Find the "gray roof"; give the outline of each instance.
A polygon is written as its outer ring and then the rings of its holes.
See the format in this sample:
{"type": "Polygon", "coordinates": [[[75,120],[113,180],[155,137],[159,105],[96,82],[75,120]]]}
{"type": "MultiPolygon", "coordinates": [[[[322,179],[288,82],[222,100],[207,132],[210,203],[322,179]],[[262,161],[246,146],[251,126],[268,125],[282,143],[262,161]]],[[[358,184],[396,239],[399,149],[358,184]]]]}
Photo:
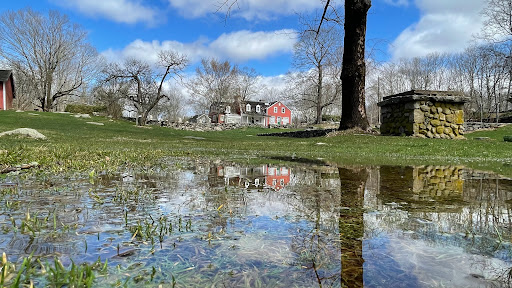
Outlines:
{"type": "Polygon", "coordinates": [[[0,81],[3,82],[7,81],[11,75],[12,74],[12,70],[0,70],[0,81]]]}

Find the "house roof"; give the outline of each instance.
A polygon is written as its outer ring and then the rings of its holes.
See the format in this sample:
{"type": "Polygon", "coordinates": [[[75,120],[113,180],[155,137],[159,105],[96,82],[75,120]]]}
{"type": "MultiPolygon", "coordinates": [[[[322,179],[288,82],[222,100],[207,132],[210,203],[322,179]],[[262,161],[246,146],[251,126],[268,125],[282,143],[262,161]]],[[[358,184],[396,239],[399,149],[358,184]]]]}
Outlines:
{"type": "MultiPolygon", "coordinates": [[[[0,82],[4,82],[8,81],[9,78],[12,77],[12,70],[0,70],[0,82]]],[[[15,89],[14,80],[12,80],[11,83],[13,98],[16,98],[16,93],[15,89]]]]}
{"type": "Polygon", "coordinates": [[[12,70],[0,70],[0,81],[4,82],[8,80],[12,73],[12,70]]]}
{"type": "Polygon", "coordinates": [[[279,103],[282,103],[280,104],[290,110],[283,102],[279,101],[275,101],[273,102],[268,106],[269,108],[279,103]]]}

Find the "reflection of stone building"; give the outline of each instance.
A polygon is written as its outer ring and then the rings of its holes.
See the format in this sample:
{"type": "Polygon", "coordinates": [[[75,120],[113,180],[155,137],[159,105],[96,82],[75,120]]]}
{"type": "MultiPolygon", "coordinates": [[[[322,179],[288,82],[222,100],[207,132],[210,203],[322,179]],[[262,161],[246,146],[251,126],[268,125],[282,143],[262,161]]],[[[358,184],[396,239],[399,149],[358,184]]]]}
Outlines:
{"type": "MultiPolygon", "coordinates": [[[[453,209],[454,202],[459,202],[463,200],[463,187],[464,181],[462,177],[462,167],[456,166],[423,166],[411,167],[389,166],[383,166],[375,172],[379,173],[380,182],[379,189],[379,198],[386,202],[406,202],[409,204],[420,204],[426,201],[438,201],[438,208],[442,208],[453,209]]],[[[414,206],[421,209],[424,205],[414,206]]]]}
{"type": "Polygon", "coordinates": [[[512,236],[512,223],[509,204],[512,199],[512,180],[503,178],[494,174],[477,172],[457,166],[425,166],[411,167],[384,166],[371,170],[370,178],[379,179],[377,184],[367,185],[365,195],[365,205],[369,210],[392,211],[389,215],[383,214],[365,224],[378,229],[383,228],[391,230],[402,229],[420,232],[429,239],[436,239],[438,233],[474,233],[480,235],[496,235],[497,228],[500,232],[500,237],[512,236]]]}
{"type": "Polygon", "coordinates": [[[462,167],[458,166],[421,166],[413,168],[413,182],[412,191],[417,195],[418,200],[422,198],[447,196],[462,195],[464,182],[462,178],[462,167]]]}

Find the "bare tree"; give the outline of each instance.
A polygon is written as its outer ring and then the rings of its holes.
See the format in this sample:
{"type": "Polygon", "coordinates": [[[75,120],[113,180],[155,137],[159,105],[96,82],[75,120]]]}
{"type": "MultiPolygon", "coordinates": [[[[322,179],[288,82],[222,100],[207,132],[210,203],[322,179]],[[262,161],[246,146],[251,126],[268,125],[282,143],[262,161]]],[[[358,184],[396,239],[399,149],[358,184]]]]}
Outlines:
{"type": "MultiPolygon", "coordinates": [[[[512,0],[487,0],[487,4],[483,11],[483,13],[486,19],[482,31],[482,35],[478,35],[482,38],[489,40],[494,43],[503,43],[507,44],[509,53],[506,57],[507,70],[508,74],[508,82],[507,93],[508,101],[512,103],[512,97],[511,93],[512,85],[512,0]]],[[[508,110],[509,105],[507,101],[506,106],[508,110]]]]}
{"type": "Polygon", "coordinates": [[[495,43],[500,42],[512,41],[512,0],[486,0],[487,4],[483,11],[483,15],[485,16],[485,21],[482,32],[484,32],[479,36],[485,39],[490,40],[495,43]]]}
{"type": "Polygon", "coordinates": [[[334,26],[328,28],[324,27],[318,31],[307,29],[300,35],[299,39],[294,48],[294,65],[301,73],[295,75],[299,76],[296,87],[299,88],[296,94],[295,101],[302,102],[298,105],[303,106],[307,109],[314,109],[316,116],[315,123],[321,123],[324,109],[332,105],[340,99],[341,91],[340,68],[341,57],[336,58],[342,53],[342,48],[339,42],[340,34],[334,26]]]}
{"type": "Polygon", "coordinates": [[[258,74],[255,69],[246,67],[237,70],[237,76],[234,83],[237,95],[239,96],[241,101],[249,100],[258,93],[258,74]]]}
{"type": "Polygon", "coordinates": [[[22,78],[24,88],[23,92],[30,93],[37,105],[44,111],[51,111],[56,101],[61,98],[72,95],[93,75],[97,52],[87,41],[87,32],[78,25],[71,23],[67,16],[51,10],[46,17],[30,9],[24,9],[17,11],[8,11],[0,16],[0,54],[16,70],[16,75],[22,78]]]}
{"type": "Polygon", "coordinates": [[[238,68],[236,65],[232,65],[227,61],[221,62],[215,59],[201,59],[201,67],[196,67],[196,76],[187,83],[186,84],[193,98],[193,103],[197,112],[203,112],[207,111],[212,103],[217,102],[227,101],[234,97],[234,95],[237,91],[235,83],[236,77],[238,77],[238,68]]]}
{"type": "Polygon", "coordinates": [[[121,100],[123,96],[128,94],[128,91],[119,92],[119,89],[128,89],[128,86],[122,86],[116,81],[110,81],[106,83],[104,81],[94,88],[93,93],[95,99],[100,103],[106,107],[106,113],[114,119],[118,119],[122,117],[123,108],[121,104],[121,100]]]}
{"type": "Polygon", "coordinates": [[[178,87],[169,87],[166,92],[167,97],[163,99],[159,105],[152,110],[151,115],[156,118],[160,118],[169,122],[176,122],[180,119],[183,119],[185,115],[185,104],[183,100],[184,96],[181,90],[178,89],[178,87]]]}
{"type": "Polygon", "coordinates": [[[168,77],[179,76],[188,63],[187,57],[170,50],[164,50],[159,53],[158,58],[157,68],[153,68],[151,64],[140,60],[132,59],[127,59],[121,64],[114,63],[107,65],[104,70],[106,76],[105,83],[113,83],[118,87],[117,91],[121,96],[134,106],[137,112],[137,125],[141,126],[145,125],[149,114],[159,103],[162,99],[168,97],[164,92],[164,85],[168,77]]]}

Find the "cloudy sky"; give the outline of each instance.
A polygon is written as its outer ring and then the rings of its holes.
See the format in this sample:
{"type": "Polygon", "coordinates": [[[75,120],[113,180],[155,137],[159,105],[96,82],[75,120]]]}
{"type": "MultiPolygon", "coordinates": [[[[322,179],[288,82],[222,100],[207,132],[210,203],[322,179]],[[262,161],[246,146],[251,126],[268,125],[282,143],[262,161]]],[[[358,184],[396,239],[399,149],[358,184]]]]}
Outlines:
{"type": "MultiPolygon", "coordinates": [[[[277,76],[289,72],[293,47],[299,27],[298,15],[314,15],[320,13],[323,6],[322,0],[240,0],[234,5],[228,19],[220,6],[225,0],[19,0],[2,3],[0,12],[28,7],[45,13],[49,10],[58,10],[68,15],[72,21],[81,25],[89,32],[90,40],[99,52],[111,59],[119,59],[125,56],[153,59],[159,50],[170,48],[187,54],[193,65],[202,59],[213,57],[256,69],[263,76],[277,76]]],[[[478,32],[482,24],[481,10],[485,0],[373,0],[368,19],[368,48],[380,61],[388,61],[402,57],[421,56],[431,52],[457,52],[463,50],[472,39],[472,35],[478,32]]]]}

